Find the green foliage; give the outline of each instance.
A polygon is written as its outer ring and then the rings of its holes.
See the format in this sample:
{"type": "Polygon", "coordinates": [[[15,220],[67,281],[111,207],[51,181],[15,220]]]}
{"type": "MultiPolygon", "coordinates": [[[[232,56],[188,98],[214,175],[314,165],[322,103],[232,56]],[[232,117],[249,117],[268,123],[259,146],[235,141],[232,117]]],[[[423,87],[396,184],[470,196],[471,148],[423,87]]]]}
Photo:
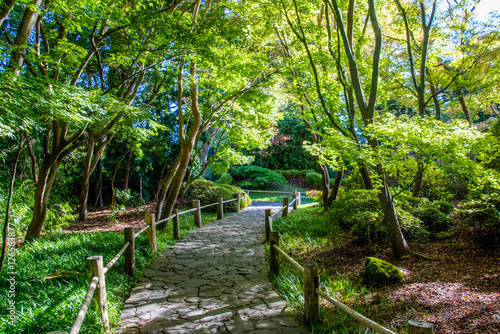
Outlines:
{"type": "Polygon", "coordinates": [[[345,220],[350,229],[351,235],[365,244],[372,246],[384,243],[387,238],[387,229],[383,222],[380,212],[368,211],[361,211],[363,212],[358,212],[353,215],[346,218],[345,220]]]}
{"type": "Polygon", "coordinates": [[[413,214],[417,217],[423,222],[426,227],[428,231],[434,234],[440,232],[446,231],[450,228],[452,224],[452,220],[446,215],[437,208],[433,206],[430,206],[425,208],[419,208],[414,210],[413,214]]]}
{"type": "Polygon", "coordinates": [[[332,202],[332,204],[327,213],[328,216],[332,223],[336,223],[343,227],[352,227],[349,223],[349,218],[360,212],[369,212],[381,214],[380,206],[377,194],[377,190],[368,190],[362,189],[360,190],[350,190],[344,192],[343,196],[332,202]]]}
{"type": "MultiPolygon", "coordinates": [[[[34,190],[31,181],[28,180],[18,184],[13,190],[12,200],[10,210],[10,216],[9,225],[15,233],[17,237],[21,237],[24,233],[32,217],[33,196],[34,190]]],[[[5,218],[6,207],[9,194],[9,191],[7,187],[0,187],[0,216],[5,218]]]]}
{"type": "Polygon", "coordinates": [[[144,204],[144,200],[141,200],[138,193],[132,192],[131,189],[119,190],[121,189],[115,189],[116,203],[118,206],[133,207],[137,207],[144,204]]]}
{"type": "Polygon", "coordinates": [[[469,199],[460,203],[457,209],[453,214],[461,230],[467,235],[472,234],[475,240],[482,244],[486,248],[496,248],[500,243],[500,192],[496,191],[489,194],[483,194],[475,198],[469,199]]]}
{"type": "Polygon", "coordinates": [[[432,204],[434,206],[440,211],[444,214],[447,215],[451,214],[455,209],[455,207],[450,202],[439,200],[435,201],[433,201],[432,204]]]}
{"type": "Polygon", "coordinates": [[[231,185],[233,181],[233,177],[228,173],[223,173],[217,181],[214,182],[216,183],[220,183],[224,184],[231,185]]]}
{"type": "Polygon", "coordinates": [[[294,179],[296,178],[305,177],[307,173],[312,173],[316,172],[312,169],[300,170],[295,169],[291,169],[289,170],[275,170],[276,172],[281,174],[282,175],[288,180],[294,179]]]}
{"type": "Polygon", "coordinates": [[[305,179],[306,185],[311,188],[317,189],[321,189],[322,187],[322,176],[320,173],[312,172],[308,172],[307,174],[306,172],[305,179]]]}
{"type": "Polygon", "coordinates": [[[75,220],[76,216],[74,213],[74,209],[72,205],[66,202],[61,203],[52,205],[47,212],[46,221],[44,227],[44,231],[51,234],[57,234],[62,232],[65,227],[69,226],[70,223],[75,220]]]}
{"type": "Polygon", "coordinates": [[[400,227],[403,233],[404,237],[408,240],[420,243],[424,243],[430,240],[431,233],[425,228],[424,224],[421,220],[410,213],[406,211],[402,210],[398,210],[398,215],[400,223],[400,227]]]}
{"type": "Polygon", "coordinates": [[[404,277],[403,273],[392,264],[382,260],[372,257],[367,257],[365,265],[365,271],[363,277],[363,283],[368,285],[380,287],[383,286],[397,284],[403,281],[404,277]]]}
{"type": "Polygon", "coordinates": [[[258,189],[275,189],[278,185],[286,183],[286,179],[280,174],[274,171],[265,168],[254,166],[240,166],[233,171],[233,177],[238,180],[245,181],[247,182],[239,185],[241,188],[258,189]]]}
{"type": "MultiPolygon", "coordinates": [[[[224,200],[230,200],[235,198],[235,193],[239,193],[242,194],[241,199],[241,208],[243,209],[250,205],[251,205],[251,199],[246,195],[246,201],[243,197],[244,191],[237,187],[232,185],[220,184],[206,180],[200,179],[192,182],[189,188],[187,198],[192,200],[199,199],[202,206],[210,204],[217,203],[219,197],[223,197],[224,200]]],[[[224,212],[237,212],[237,201],[224,204],[224,212]]],[[[216,206],[213,206],[206,209],[208,212],[212,212],[216,211],[216,206]]]]}

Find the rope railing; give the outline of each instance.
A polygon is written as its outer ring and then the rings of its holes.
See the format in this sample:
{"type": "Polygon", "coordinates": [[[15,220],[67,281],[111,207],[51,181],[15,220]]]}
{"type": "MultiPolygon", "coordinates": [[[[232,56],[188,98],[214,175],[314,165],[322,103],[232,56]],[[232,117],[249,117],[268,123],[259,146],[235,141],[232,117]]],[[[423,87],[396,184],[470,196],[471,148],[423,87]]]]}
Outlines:
{"type": "Polygon", "coordinates": [[[234,199],[223,201],[223,203],[227,203],[239,200],[236,198],[234,199]]]}
{"type": "Polygon", "coordinates": [[[193,212],[197,210],[197,208],[191,208],[193,209],[186,210],[178,213],[179,216],[184,214],[193,212]]]}
{"type": "Polygon", "coordinates": [[[214,203],[210,204],[200,207],[200,209],[203,209],[217,205],[219,204],[217,203],[214,203]]]}

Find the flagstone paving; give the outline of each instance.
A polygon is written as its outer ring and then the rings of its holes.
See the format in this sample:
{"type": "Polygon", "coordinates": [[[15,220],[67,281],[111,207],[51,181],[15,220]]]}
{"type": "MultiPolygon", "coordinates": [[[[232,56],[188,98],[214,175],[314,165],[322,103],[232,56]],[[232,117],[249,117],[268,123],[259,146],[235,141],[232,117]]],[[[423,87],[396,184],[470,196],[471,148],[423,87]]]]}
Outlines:
{"type": "Polygon", "coordinates": [[[261,334],[310,333],[307,329],[300,328],[283,301],[273,290],[267,276],[264,253],[263,233],[264,225],[264,213],[267,206],[250,207],[239,213],[220,220],[195,231],[162,253],[148,268],[126,302],[121,315],[120,328],[116,333],[125,334],[150,333],[167,333],[171,334],[184,333],[250,333],[261,334]]]}

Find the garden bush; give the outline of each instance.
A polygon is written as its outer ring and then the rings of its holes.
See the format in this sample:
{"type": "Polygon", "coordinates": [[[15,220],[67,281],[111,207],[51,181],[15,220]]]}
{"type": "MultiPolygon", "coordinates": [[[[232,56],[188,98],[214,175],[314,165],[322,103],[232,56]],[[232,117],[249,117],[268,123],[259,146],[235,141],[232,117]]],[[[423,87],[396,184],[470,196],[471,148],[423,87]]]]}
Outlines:
{"type": "Polygon", "coordinates": [[[427,230],[433,234],[433,235],[439,232],[447,231],[452,225],[452,220],[446,215],[437,208],[433,206],[428,206],[430,207],[416,209],[412,212],[414,216],[418,217],[424,224],[427,230]]]}
{"type": "MultiPolygon", "coordinates": [[[[241,199],[241,210],[252,204],[251,203],[251,199],[247,195],[245,200],[243,196],[244,191],[237,187],[232,185],[220,184],[206,180],[196,180],[191,183],[187,197],[192,200],[196,199],[200,200],[201,206],[209,204],[216,203],[219,197],[223,197],[225,201],[235,198],[235,193],[238,193],[242,194],[241,199]]],[[[228,203],[224,203],[224,212],[237,212],[237,201],[228,203]]],[[[206,209],[208,211],[216,212],[216,206],[213,206],[206,209]]]]}
{"type": "Polygon", "coordinates": [[[320,189],[322,188],[322,175],[319,173],[314,172],[310,172],[305,175],[305,181],[307,186],[311,188],[320,189]]]}
{"type": "Polygon", "coordinates": [[[377,194],[377,190],[367,190],[362,189],[358,190],[353,190],[345,191],[341,197],[332,202],[327,214],[332,222],[337,223],[341,226],[350,228],[352,224],[349,218],[360,212],[371,212],[381,214],[381,211],[379,201],[377,194]]]}
{"type": "Polygon", "coordinates": [[[350,216],[345,219],[350,228],[351,235],[363,243],[373,246],[383,243],[387,238],[387,230],[382,219],[381,212],[375,211],[362,211],[350,216]]]}
{"type": "Polygon", "coordinates": [[[132,207],[136,207],[144,204],[144,200],[140,198],[138,193],[130,191],[132,190],[130,189],[121,190],[119,189],[115,189],[115,193],[116,203],[119,206],[132,207]]]}
{"type": "Polygon", "coordinates": [[[480,197],[469,199],[460,203],[457,209],[452,216],[457,221],[459,229],[464,233],[468,235],[472,234],[473,238],[485,248],[498,248],[500,240],[500,193],[494,191],[493,193],[481,195],[480,197]]]}
{"type": "Polygon", "coordinates": [[[236,180],[245,181],[244,186],[241,182],[240,187],[251,189],[275,189],[278,185],[287,183],[287,182],[284,176],[274,171],[264,168],[256,166],[241,166],[233,171],[233,176],[236,180]]]}
{"type": "Polygon", "coordinates": [[[217,181],[214,182],[224,184],[231,185],[233,181],[233,177],[228,173],[223,173],[217,181]]]}
{"type": "Polygon", "coordinates": [[[406,211],[402,210],[398,210],[398,215],[400,222],[400,226],[404,236],[407,240],[422,243],[428,242],[430,239],[431,233],[426,229],[424,224],[421,220],[410,213],[406,211]]]}
{"type": "Polygon", "coordinates": [[[316,172],[312,169],[302,170],[293,169],[289,169],[291,170],[276,170],[276,172],[281,174],[282,175],[288,180],[290,180],[295,178],[304,177],[305,179],[305,175],[309,173],[314,173],[316,172]]]}

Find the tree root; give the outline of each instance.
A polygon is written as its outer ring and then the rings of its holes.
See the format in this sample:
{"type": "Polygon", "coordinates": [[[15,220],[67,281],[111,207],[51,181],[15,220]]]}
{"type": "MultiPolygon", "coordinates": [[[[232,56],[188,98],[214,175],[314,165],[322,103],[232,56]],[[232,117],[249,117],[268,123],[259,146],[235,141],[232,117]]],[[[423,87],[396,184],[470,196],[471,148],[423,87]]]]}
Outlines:
{"type": "Polygon", "coordinates": [[[415,257],[427,260],[435,261],[440,260],[439,258],[435,258],[422,254],[412,251],[411,250],[411,255],[415,256],[415,257]]]}

